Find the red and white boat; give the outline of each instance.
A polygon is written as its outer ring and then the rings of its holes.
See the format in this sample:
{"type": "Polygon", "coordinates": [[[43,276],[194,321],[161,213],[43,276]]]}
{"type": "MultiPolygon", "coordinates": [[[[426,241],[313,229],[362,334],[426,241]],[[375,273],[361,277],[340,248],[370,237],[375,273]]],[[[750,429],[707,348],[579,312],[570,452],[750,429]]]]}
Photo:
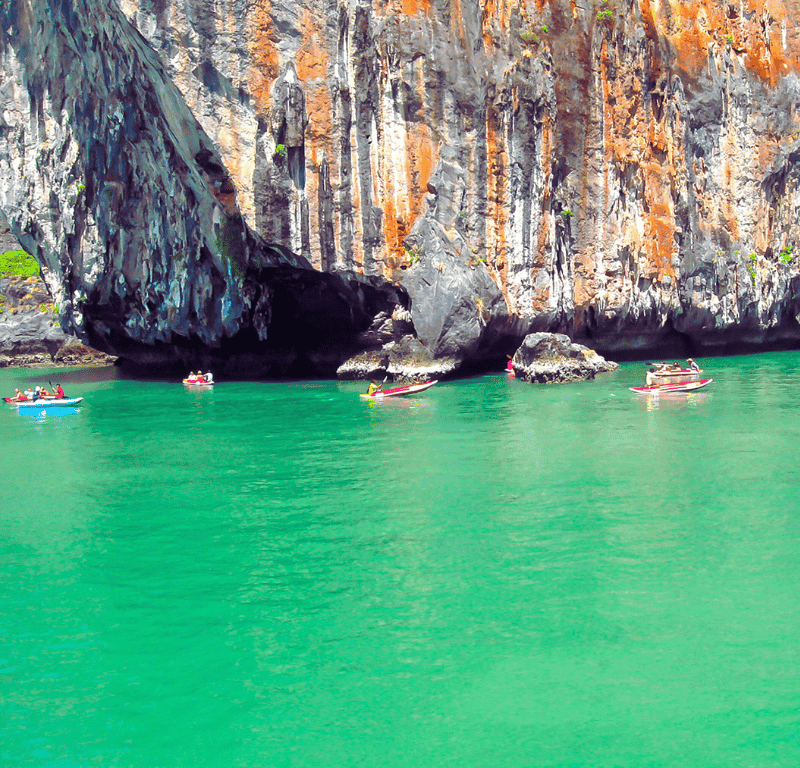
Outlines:
{"type": "Polygon", "coordinates": [[[187,386],[204,387],[210,387],[214,385],[214,380],[209,381],[203,378],[185,378],[182,383],[187,386]]]}
{"type": "Polygon", "coordinates": [[[711,383],[713,379],[700,378],[703,373],[702,369],[694,369],[670,368],[663,366],[653,371],[648,372],[648,383],[644,386],[632,387],[628,389],[640,394],[653,394],[673,392],[688,392],[700,389],[711,383]]]}
{"type": "Polygon", "coordinates": [[[427,382],[377,391],[372,394],[361,394],[360,397],[364,399],[375,400],[381,400],[385,398],[412,394],[424,391],[437,383],[437,380],[427,382]]]}

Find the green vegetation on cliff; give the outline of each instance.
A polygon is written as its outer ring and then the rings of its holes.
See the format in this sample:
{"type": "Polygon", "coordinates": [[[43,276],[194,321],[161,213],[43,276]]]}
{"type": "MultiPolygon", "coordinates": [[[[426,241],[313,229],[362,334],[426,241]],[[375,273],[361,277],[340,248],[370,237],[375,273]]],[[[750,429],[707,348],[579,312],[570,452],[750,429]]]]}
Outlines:
{"type": "Polygon", "coordinates": [[[22,250],[7,251],[0,256],[0,276],[18,276],[27,277],[39,275],[39,266],[35,259],[26,252],[22,250]]]}

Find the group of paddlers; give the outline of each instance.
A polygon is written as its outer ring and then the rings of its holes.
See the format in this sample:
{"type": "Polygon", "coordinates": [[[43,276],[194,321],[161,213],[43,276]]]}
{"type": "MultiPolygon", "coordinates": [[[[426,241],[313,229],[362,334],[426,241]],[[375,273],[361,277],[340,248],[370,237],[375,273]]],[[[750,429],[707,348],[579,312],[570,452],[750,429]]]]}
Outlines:
{"type": "Polygon", "coordinates": [[[685,368],[680,362],[668,363],[654,363],[650,371],[664,373],[668,372],[685,370],[698,371],[700,370],[699,365],[691,358],[687,358],[685,368]]]}
{"type": "Polygon", "coordinates": [[[197,373],[191,372],[185,380],[186,383],[205,384],[213,384],[213,374],[210,372],[203,374],[200,370],[197,373]]]}
{"type": "Polygon", "coordinates": [[[685,367],[678,362],[672,363],[653,363],[651,368],[646,372],[646,386],[651,387],[657,384],[659,374],[664,375],[674,374],[677,375],[683,374],[685,371],[689,371],[693,374],[700,371],[700,367],[692,358],[688,358],[685,367]]]}
{"type": "Polygon", "coordinates": [[[16,402],[33,401],[45,399],[48,400],[65,398],[65,394],[63,389],[59,383],[54,388],[52,393],[44,387],[37,385],[34,389],[29,388],[22,392],[17,388],[15,388],[15,395],[9,398],[5,398],[6,402],[16,402]]]}

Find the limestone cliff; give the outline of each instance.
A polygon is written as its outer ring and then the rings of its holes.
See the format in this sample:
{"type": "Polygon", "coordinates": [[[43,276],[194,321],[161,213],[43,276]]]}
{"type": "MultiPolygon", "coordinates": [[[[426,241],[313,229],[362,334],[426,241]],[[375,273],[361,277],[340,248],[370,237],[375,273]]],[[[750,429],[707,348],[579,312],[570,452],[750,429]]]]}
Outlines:
{"type": "Polygon", "coordinates": [[[317,272],[285,247],[268,248],[245,224],[237,206],[237,192],[214,146],[165,72],[161,61],[112,0],[66,0],[62,2],[11,0],[0,7],[3,80],[0,89],[0,203],[9,226],[23,247],[37,258],[64,325],[98,348],[143,363],[202,363],[258,376],[332,370],[378,311],[395,296],[355,276],[348,280],[317,272]]]}
{"type": "MultiPolygon", "coordinates": [[[[606,352],[650,348],[679,337],[699,349],[800,338],[800,279],[795,261],[800,147],[799,8],[791,3],[702,0],[690,4],[626,0],[487,0],[222,1],[180,0],[11,0],[3,4],[3,124],[0,128],[0,205],[26,248],[34,248],[56,290],[64,292],[65,321],[104,347],[130,354],[191,348],[265,351],[275,316],[290,304],[293,322],[312,306],[331,308],[340,356],[393,301],[409,310],[417,338],[433,355],[463,359],[497,352],[508,341],[537,328],[565,332],[606,352]],[[272,278],[283,269],[298,284],[276,303],[272,278]],[[383,280],[401,286],[392,297],[383,280]],[[330,274],[330,284],[306,265],[330,274]]],[[[280,355],[291,337],[287,330],[269,354],[280,355]]],[[[310,321],[308,340],[331,325],[310,321]]]]}

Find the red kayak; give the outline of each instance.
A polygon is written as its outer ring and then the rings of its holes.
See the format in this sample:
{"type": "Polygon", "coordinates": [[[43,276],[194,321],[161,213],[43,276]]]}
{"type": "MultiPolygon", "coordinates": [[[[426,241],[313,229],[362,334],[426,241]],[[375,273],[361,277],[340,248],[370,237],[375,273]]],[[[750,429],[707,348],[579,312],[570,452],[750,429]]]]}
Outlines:
{"type": "Polygon", "coordinates": [[[364,399],[376,400],[385,398],[412,394],[426,390],[436,384],[438,380],[434,380],[419,384],[415,384],[384,390],[379,390],[371,394],[361,394],[360,397],[364,399]]]}

